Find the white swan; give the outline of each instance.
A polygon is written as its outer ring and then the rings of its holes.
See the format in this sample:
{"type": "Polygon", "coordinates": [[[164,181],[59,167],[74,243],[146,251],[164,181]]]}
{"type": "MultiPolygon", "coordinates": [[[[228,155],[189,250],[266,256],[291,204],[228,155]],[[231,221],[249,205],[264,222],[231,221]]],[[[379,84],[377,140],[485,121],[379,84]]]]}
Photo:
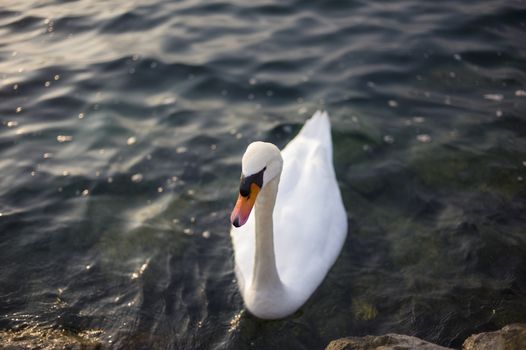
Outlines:
{"type": "Polygon", "coordinates": [[[336,179],[332,162],[332,145],[328,113],[318,111],[304,126],[300,132],[281,152],[272,143],[254,142],[249,145],[242,159],[242,172],[239,196],[231,217],[231,235],[235,252],[236,274],[240,291],[247,309],[255,316],[265,319],[277,319],[290,315],[302,306],[319,285],[339,254],[347,234],[347,218],[336,179]],[[251,210],[255,203],[255,214],[250,216],[251,210]]]}

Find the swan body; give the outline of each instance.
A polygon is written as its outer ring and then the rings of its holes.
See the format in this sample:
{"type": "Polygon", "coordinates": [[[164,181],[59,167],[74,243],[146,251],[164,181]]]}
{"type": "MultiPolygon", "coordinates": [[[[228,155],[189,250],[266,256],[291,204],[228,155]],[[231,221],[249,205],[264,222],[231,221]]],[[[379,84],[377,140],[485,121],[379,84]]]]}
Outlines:
{"type": "Polygon", "coordinates": [[[231,236],[235,253],[235,271],[240,291],[247,309],[255,316],[265,319],[278,319],[290,315],[303,305],[320,284],[338,256],[347,234],[347,218],[332,163],[332,144],[329,119],[327,113],[318,111],[306,123],[300,132],[281,152],[272,143],[256,142],[249,145],[242,159],[242,172],[239,198],[231,217],[232,224],[231,236]],[[253,205],[254,213],[250,214],[253,205]]]}

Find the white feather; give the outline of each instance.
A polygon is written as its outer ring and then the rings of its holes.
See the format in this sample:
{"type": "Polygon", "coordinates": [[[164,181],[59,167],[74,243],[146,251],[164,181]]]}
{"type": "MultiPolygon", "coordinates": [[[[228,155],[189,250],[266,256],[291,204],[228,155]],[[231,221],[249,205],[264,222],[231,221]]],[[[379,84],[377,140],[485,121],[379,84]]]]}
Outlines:
{"type": "Polygon", "coordinates": [[[254,209],[244,227],[230,229],[235,253],[236,273],[240,290],[248,310],[260,318],[278,318],[287,316],[303,305],[320,284],[338,256],[344,242],[347,231],[347,217],[335,175],[332,159],[332,144],[329,119],[327,113],[318,111],[309,119],[296,137],[282,150],[283,166],[273,216],[274,248],[277,272],[283,286],[283,291],[271,293],[255,289],[252,284],[254,269],[255,245],[255,220],[254,209]]]}

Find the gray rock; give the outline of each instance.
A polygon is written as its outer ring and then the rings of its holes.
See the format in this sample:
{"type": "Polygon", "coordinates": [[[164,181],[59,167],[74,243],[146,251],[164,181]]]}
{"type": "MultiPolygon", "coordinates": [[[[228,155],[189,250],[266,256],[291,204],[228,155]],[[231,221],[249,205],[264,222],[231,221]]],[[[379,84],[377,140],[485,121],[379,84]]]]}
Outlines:
{"type": "Polygon", "coordinates": [[[473,335],[466,339],[463,344],[463,350],[522,350],[526,349],[526,324],[512,324],[504,327],[500,330],[492,332],[482,333],[473,335]]]}
{"type": "Polygon", "coordinates": [[[327,346],[326,350],[451,350],[451,349],[430,343],[418,338],[410,336],[397,334],[385,334],[387,335],[377,336],[351,337],[338,339],[333,341],[327,346]]]}

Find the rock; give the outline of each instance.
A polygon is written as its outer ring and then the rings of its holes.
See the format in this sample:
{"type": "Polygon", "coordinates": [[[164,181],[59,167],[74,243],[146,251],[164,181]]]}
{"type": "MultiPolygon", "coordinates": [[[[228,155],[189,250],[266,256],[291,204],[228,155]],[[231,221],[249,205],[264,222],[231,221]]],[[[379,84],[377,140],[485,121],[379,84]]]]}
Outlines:
{"type": "Polygon", "coordinates": [[[326,350],[451,350],[451,349],[430,343],[418,338],[410,336],[397,334],[388,334],[380,336],[350,337],[338,339],[333,341],[327,346],[326,350]]]}
{"type": "Polygon", "coordinates": [[[91,330],[83,332],[77,334],[60,329],[49,328],[33,325],[10,330],[0,330],[0,350],[14,350],[27,349],[50,350],[100,350],[102,346],[97,336],[102,332],[95,330],[91,330]]]}
{"type": "Polygon", "coordinates": [[[473,335],[466,339],[463,344],[463,350],[522,350],[526,349],[526,324],[512,324],[504,327],[500,330],[492,332],[482,333],[473,335]]]}

